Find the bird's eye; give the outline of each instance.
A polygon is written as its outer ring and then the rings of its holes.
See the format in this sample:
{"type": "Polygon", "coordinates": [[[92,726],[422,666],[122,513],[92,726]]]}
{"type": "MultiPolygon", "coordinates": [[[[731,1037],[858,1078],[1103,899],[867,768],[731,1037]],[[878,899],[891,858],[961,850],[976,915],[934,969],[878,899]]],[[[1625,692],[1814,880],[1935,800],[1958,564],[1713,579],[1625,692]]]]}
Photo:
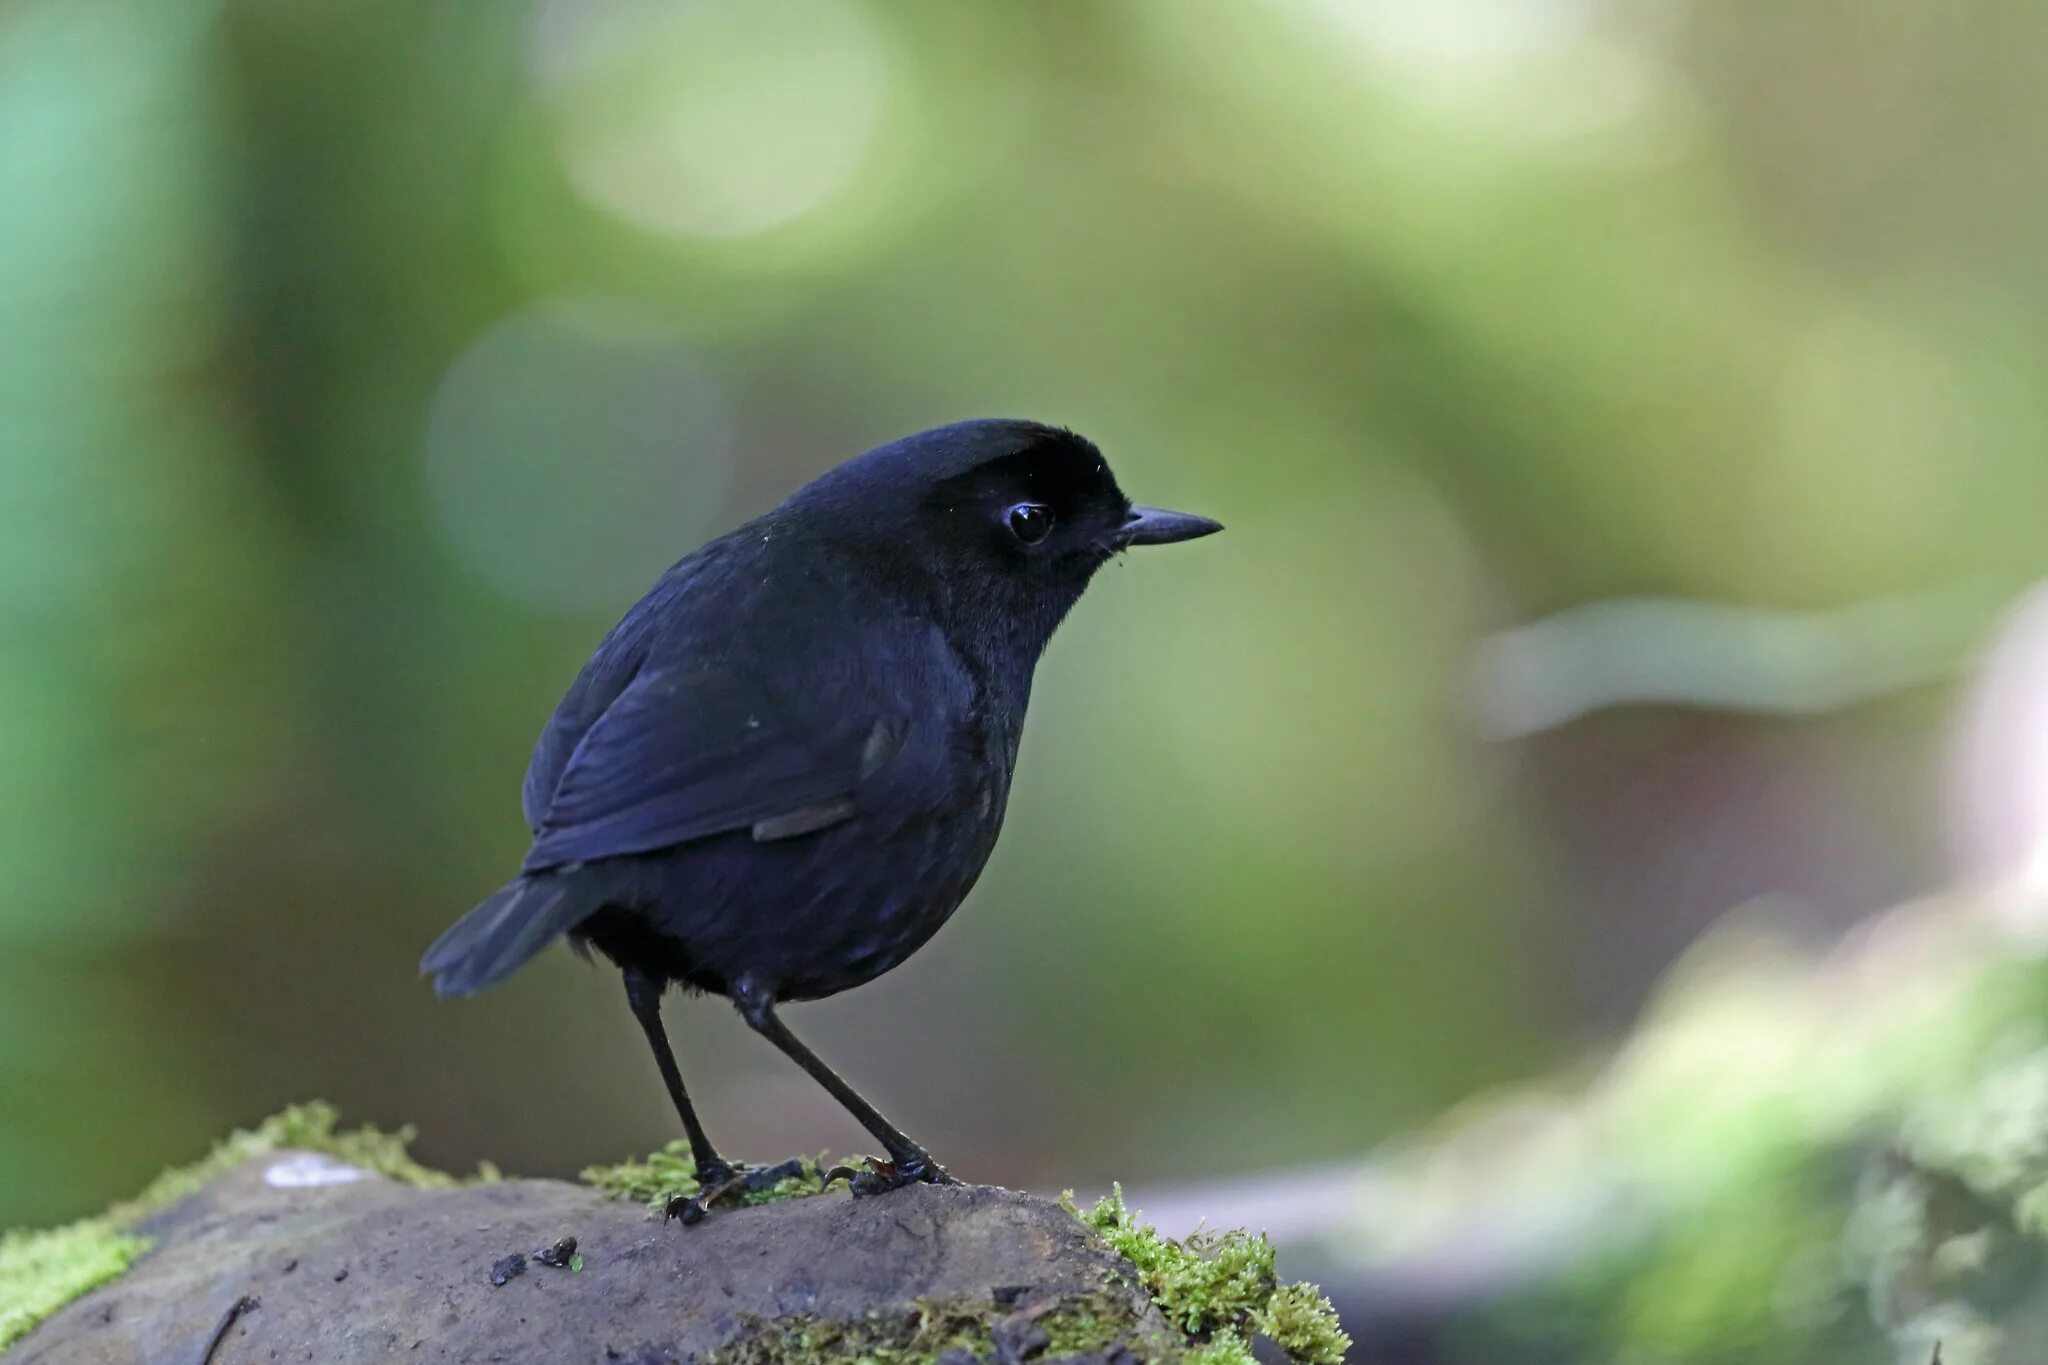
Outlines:
{"type": "Polygon", "coordinates": [[[1042,504],[1032,503],[1022,503],[1010,508],[1006,515],[1006,522],[1009,530],[1019,541],[1027,545],[1037,544],[1049,534],[1053,526],[1054,518],[1050,509],[1042,504]]]}

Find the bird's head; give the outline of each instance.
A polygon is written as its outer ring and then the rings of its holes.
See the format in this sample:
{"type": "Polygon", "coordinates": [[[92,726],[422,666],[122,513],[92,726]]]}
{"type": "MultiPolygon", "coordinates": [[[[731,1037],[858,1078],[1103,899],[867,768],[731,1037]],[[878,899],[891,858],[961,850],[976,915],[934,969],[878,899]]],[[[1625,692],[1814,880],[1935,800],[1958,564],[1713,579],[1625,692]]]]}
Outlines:
{"type": "Polygon", "coordinates": [[[1131,504],[1095,445],[1071,431],[1026,420],[983,419],[934,428],[876,448],[828,472],[791,499],[821,535],[852,552],[886,583],[932,604],[942,626],[987,632],[1000,625],[1005,636],[1041,647],[1099,569],[1125,548],[1190,540],[1222,529],[1210,519],[1131,504]]]}

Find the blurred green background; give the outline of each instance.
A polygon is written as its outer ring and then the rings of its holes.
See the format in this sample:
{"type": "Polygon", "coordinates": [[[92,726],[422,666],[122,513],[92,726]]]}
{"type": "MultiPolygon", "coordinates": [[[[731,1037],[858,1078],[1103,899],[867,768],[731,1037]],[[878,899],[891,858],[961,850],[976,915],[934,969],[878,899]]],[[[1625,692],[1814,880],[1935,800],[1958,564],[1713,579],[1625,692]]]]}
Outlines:
{"type": "MultiPolygon", "coordinates": [[[[413,974],[423,944],[508,873],[525,846],[517,790],[531,739],[597,637],[665,564],[838,460],[903,432],[970,415],[1024,415],[1071,425],[1100,442],[1133,495],[1219,516],[1229,536],[1107,573],[1045,660],[1007,835],[977,893],[935,944],[881,983],[791,1015],[794,1026],[966,1177],[1036,1187],[1193,1182],[1355,1159],[1477,1093],[1563,1070],[1622,1035],[1674,960],[1732,907],[1816,953],[1889,903],[2001,871],[2034,847],[2040,768],[2001,769],[2007,730],[1959,743],[1960,680],[2002,609],[2048,569],[2048,9],[2001,0],[1119,0],[1119,4],[653,0],[0,0],[0,958],[0,1225],[83,1214],[238,1123],[315,1094],[377,1123],[418,1122],[425,1160],[554,1174],[666,1141],[674,1122],[612,975],[555,953],[485,999],[439,1004],[413,974]]],[[[751,1157],[862,1144],[857,1128],[714,1001],[672,1006],[672,1028],[714,1133],[751,1157]]],[[[1385,1359],[1467,1360],[1436,1337],[1385,1359]]]]}

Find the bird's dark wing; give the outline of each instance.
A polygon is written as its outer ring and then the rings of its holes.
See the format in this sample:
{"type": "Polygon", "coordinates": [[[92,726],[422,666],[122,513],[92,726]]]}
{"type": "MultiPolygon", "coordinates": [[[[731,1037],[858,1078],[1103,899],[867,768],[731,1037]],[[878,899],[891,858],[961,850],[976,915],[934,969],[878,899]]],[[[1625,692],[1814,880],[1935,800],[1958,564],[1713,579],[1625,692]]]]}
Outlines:
{"type": "Polygon", "coordinates": [[[547,820],[550,806],[573,754],[594,725],[629,687],[639,660],[612,661],[601,657],[585,670],[557,708],[536,743],[522,787],[522,810],[529,829],[537,838],[547,820]],[[600,669],[600,662],[613,666],[600,669]]]}
{"type": "Polygon", "coordinates": [[[840,708],[824,726],[799,724],[765,690],[711,667],[685,667],[644,671],[625,688],[575,745],[548,800],[525,864],[526,871],[646,851],[733,830],[750,829],[758,841],[795,837],[850,819],[859,782],[895,756],[907,730],[900,720],[840,708]]]}
{"type": "Polygon", "coordinates": [[[605,637],[565,694],[536,743],[522,789],[522,808],[529,829],[538,837],[569,762],[589,731],[623,694],[645,667],[650,639],[663,614],[689,586],[691,562],[687,560],[665,576],[605,637]]]}

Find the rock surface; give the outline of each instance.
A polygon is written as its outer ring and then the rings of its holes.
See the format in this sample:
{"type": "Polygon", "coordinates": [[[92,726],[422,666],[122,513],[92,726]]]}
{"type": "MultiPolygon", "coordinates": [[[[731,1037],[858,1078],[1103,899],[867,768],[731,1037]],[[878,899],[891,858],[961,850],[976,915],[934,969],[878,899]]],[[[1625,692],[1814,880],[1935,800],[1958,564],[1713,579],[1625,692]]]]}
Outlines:
{"type": "Polygon", "coordinates": [[[992,1343],[1039,1342],[1039,1317],[1082,1302],[1139,1352],[1164,1332],[1155,1310],[1120,1275],[1130,1269],[1056,1203],[1002,1189],[914,1187],[869,1200],[834,1194],[720,1212],[688,1230],[575,1185],[532,1180],[423,1192],[307,1152],[256,1158],[139,1227],[156,1244],[123,1278],[68,1305],[3,1356],[5,1365],[239,1365],[243,1362],[581,1362],[680,1363],[750,1349],[754,1360],[794,1353],[792,1328],[851,1322],[903,1322],[942,1304],[949,1316],[986,1313],[992,1343]],[[549,1267],[533,1253],[574,1236],[582,1269],[549,1267]],[[528,1258],[523,1272],[494,1287],[492,1268],[516,1252],[528,1258]],[[221,1327],[233,1306],[246,1297],[257,1303],[221,1327]]]}

